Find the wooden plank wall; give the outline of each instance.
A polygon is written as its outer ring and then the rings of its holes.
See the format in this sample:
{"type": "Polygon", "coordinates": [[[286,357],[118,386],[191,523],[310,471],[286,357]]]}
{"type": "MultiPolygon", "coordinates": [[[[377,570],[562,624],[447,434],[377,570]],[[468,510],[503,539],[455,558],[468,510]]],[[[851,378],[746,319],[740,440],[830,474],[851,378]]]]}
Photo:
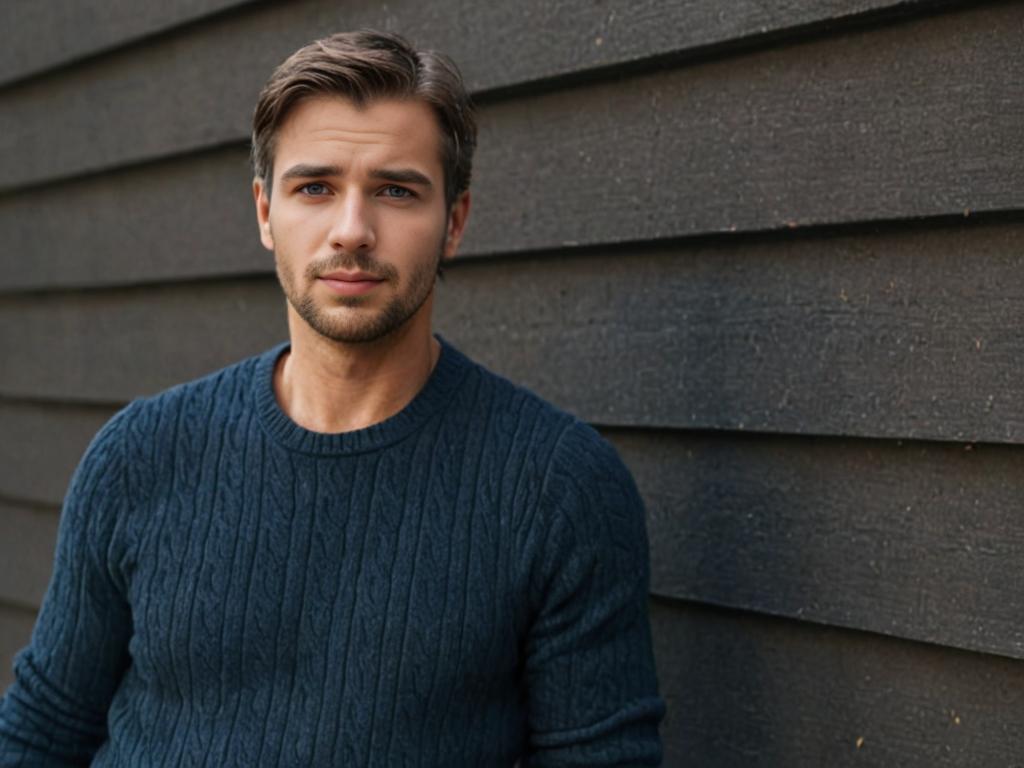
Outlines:
{"type": "Polygon", "coordinates": [[[663,728],[668,766],[1007,766],[1024,760],[1024,576],[1024,401],[1020,396],[1024,254],[1024,3],[870,0],[735,0],[605,0],[489,4],[455,0],[128,3],[9,4],[0,14],[0,412],[0,684],[9,682],[9,657],[26,639],[46,582],[60,498],[86,441],[120,404],[261,350],[284,336],[283,304],[251,213],[246,136],[255,94],[276,62],[304,42],[334,30],[368,25],[398,30],[459,60],[481,106],[474,213],[463,259],[449,270],[438,304],[438,328],[466,352],[599,426],[633,469],[648,505],[653,570],[651,608],[661,687],[670,709],[663,728]]]}

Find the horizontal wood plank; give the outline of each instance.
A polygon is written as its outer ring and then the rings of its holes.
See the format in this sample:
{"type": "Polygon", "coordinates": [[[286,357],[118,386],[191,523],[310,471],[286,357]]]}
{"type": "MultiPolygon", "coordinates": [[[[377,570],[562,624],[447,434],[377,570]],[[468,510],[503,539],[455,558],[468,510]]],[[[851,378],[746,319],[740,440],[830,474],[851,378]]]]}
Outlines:
{"type": "MultiPolygon", "coordinates": [[[[421,45],[447,51],[465,70],[469,84],[476,92],[648,58],[653,59],[746,36],[907,4],[880,0],[795,1],[777,6],[746,0],[726,15],[713,0],[590,3],[574,0],[551,4],[536,0],[515,6],[455,0],[439,5],[403,0],[385,5],[366,3],[342,6],[324,1],[269,5],[257,12],[220,19],[89,64],[56,77],[29,82],[0,95],[0,189],[8,189],[245,139],[256,94],[276,64],[299,46],[333,29],[378,26],[400,30],[421,45]],[[53,104],[61,104],[61,120],[53,120],[53,104]]],[[[645,115],[637,138],[656,128],[663,131],[660,141],[672,143],[676,130],[664,130],[681,114],[687,118],[680,127],[711,128],[710,137],[728,139],[728,126],[761,121],[759,134],[771,133],[770,143],[786,145],[783,127],[769,124],[779,118],[790,122],[812,108],[833,107],[834,118],[815,114],[815,126],[853,116],[858,123],[828,133],[838,142],[859,136],[865,98],[882,114],[887,91],[861,90],[884,71],[888,83],[889,64],[897,57],[911,78],[926,65],[927,81],[896,89],[893,98],[910,98],[910,112],[931,101],[944,77],[955,78],[941,93],[963,125],[962,108],[1002,82],[1012,99],[1017,95],[1006,83],[1014,79],[1014,20],[1013,12],[987,10],[960,20],[939,20],[937,29],[907,27],[879,38],[855,36],[830,53],[837,41],[831,39],[791,55],[774,53],[695,73],[670,76],[674,84],[617,88],[611,103],[600,88],[595,94],[618,126],[624,115],[645,115]],[[664,121],[648,119],[651,108],[664,109],[663,97],[676,98],[683,91],[694,94],[666,112],[664,121]],[[904,45],[922,31],[937,40],[930,51],[904,45]],[[941,63],[953,45],[961,53],[937,74],[934,46],[941,46],[941,63]],[[846,94],[838,100],[832,90],[851,77],[846,94]],[[999,61],[1004,77],[992,78],[991,61],[999,61]],[[734,76],[738,67],[744,73],[740,84],[726,85],[734,76]],[[974,50],[979,35],[988,36],[985,47],[974,50]],[[791,90],[797,83],[806,96],[797,98],[791,90]],[[972,84],[965,95],[954,84],[972,84]],[[717,119],[713,109],[729,110],[717,119]]],[[[585,138],[608,129],[588,114],[577,116],[578,125],[594,127],[570,138],[585,138]]],[[[602,186],[607,189],[616,169],[601,167],[602,186]]],[[[987,116],[999,132],[1007,109],[987,116]]],[[[693,147],[698,136],[685,135],[674,140],[693,147]]],[[[570,136],[557,142],[560,155],[570,136]]],[[[921,3],[913,7],[927,11],[931,4],[921,3]]]]}
{"type": "MultiPolygon", "coordinates": [[[[1020,179],[1024,172],[1024,96],[1015,84],[1024,78],[1024,58],[1016,55],[1024,5],[1004,4],[687,67],[484,105],[473,209],[463,253],[468,256],[836,224],[1024,208],[1020,179]]],[[[269,270],[269,262],[256,237],[245,146],[240,143],[216,151],[0,197],[0,225],[10,245],[0,255],[4,292],[201,277],[269,270]]],[[[66,150],[63,144],[35,151],[19,139],[9,145],[18,158],[0,165],[0,173],[31,173],[66,150]]],[[[174,123],[146,111],[154,125],[126,125],[140,141],[157,141],[174,123]]],[[[13,111],[0,112],[31,143],[40,134],[13,111]]],[[[196,95],[201,114],[217,112],[222,95],[196,95]]],[[[44,100],[46,125],[66,124],[51,119],[51,95],[44,100]]],[[[109,139],[118,149],[132,144],[111,132],[109,139]]],[[[88,141],[108,141],[105,131],[91,132],[88,141]]],[[[96,153],[68,149],[77,161],[96,153]]],[[[96,104],[81,107],[95,117],[96,104]]]]}
{"type": "Polygon", "coordinates": [[[151,394],[179,382],[190,380],[260,351],[286,338],[285,301],[273,277],[204,284],[179,284],[149,288],[10,298],[0,302],[0,342],[16,354],[36,343],[57,345],[38,349],[18,365],[9,386],[0,385],[0,394],[26,398],[82,400],[100,403],[122,404],[138,395],[151,394]],[[53,371],[54,380],[43,384],[40,377],[45,370],[53,371]],[[42,383],[40,389],[26,386],[30,380],[42,383]],[[17,339],[24,332],[34,337],[17,339]]]}
{"type": "Polygon", "coordinates": [[[72,473],[93,436],[117,409],[109,407],[84,407],[54,404],[16,403],[0,400],[0,472],[0,496],[9,504],[22,500],[39,504],[60,505],[72,473]]]}
{"type": "Polygon", "coordinates": [[[27,644],[30,638],[35,619],[35,613],[18,607],[0,604],[0,695],[13,681],[12,665],[15,654],[27,644]]]}
{"type": "MultiPolygon", "coordinates": [[[[426,8],[408,0],[389,3],[349,2],[342,9],[327,0],[290,0],[275,7],[266,3],[230,19],[224,29],[243,39],[257,37],[263,44],[283,45],[271,33],[290,34],[297,46],[330,30],[366,27],[399,28],[444,50],[459,50],[470,63],[471,83],[486,89],[696,48],[714,46],[744,38],[769,36],[804,26],[830,25],[854,17],[926,12],[935,0],[733,0],[729,14],[722,14],[713,0],[645,0],[629,3],[618,0],[597,5],[580,2],[549,4],[528,1],[489,9],[468,0],[446,0],[426,8]],[[493,46],[500,31],[505,31],[504,45],[493,46]]],[[[0,55],[0,85],[18,78],[225,10],[253,4],[255,0],[182,0],[162,5],[131,3],[126,0],[65,0],[39,5],[26,1],[6,4],[0,11],[6,34],[0,33],[5,49],[0,55]]],[[[242,49],[236,74],[241,83],[251,62],[241,57],[254,52],[242,49]]],[[[195,44],[198,54],[210,54],[210,39],[201,35],[195,44]]]]}
{"type": "Polygon", "coordinates": [[[43,2],[28,0],[9,0],[0,5],[0,86],[34,75],[171,28],[253,0],[178,0],[160,3],[131,0],[50,0],[43,2]]]}
{"type": "MultiPolygon", "coordinates": [[[[957,226],[897,228],[878,233],[823,237],[787,236],[643,249],[621,248],[561,259],[541,257],[454,263],[435,306],[439,331],[474,357],[590,421],[608,425],[765,431],[787,433],[1018,443],[1024,440],[1024,408],[1018,395],[1024,340],[1014,328],[1021,297],[1015,287],[1024,265],[1024,227],[1015,222],[980,225],[967,220],[957,226]]],[[[118,403],[197,376],[265,348],[285,337],[283,301],[273,277],[200,284],[5,297],[0,300],[0,344],[20,364],[0,369],[0,395],[118,403]]]]}
{"type": "Polygon", "coordinates": [[[7,247],[0,249],[0,294],[58,287],[95,286],[107,284],[157,283],[161,281],[273,271],[273,257],[260,245],[251,189],[252,175],[246,148],[204,153],[93,178],[77,180],[0,197],[0,229],[7,234],[7,247]]]}
{"type": "Polygon", "coordinates": [[[755,53],[751,55],[497,104],[485,111],[471,247],[476,252],[507,252],[573,244],[593,244],[744,231],[909,218],[1024,207],[1024,195],[1019,180],[1024,172],[1024,93],[1014,84],[1024,77],[1024,58],[1017,55],[1024,4],[1003,4],[755,53]]]}
{"type": "Polygon", "coordinates": [[[1019,511],[1024,493],[1024,448],[887,441],[815,439],[755,435],[605,430],[635,476],[647,506],[652,568],[652,593],[1024,659],[1024,577],[1019,566],[1024,557],[1024,522],[1019,511]]]}
{"type": "Polygon", "coordinates": [[[58,508],[29,506],[0,500],[0,602],[37,609],[40,605],[49,580],[55,546],[59,515],[58,508]]]}
{"type": "Polygon", "coordinates": [[[832,768],[874,766],[965,768],[1018,765],[1024,746],[1016,714],[1024,704],[1024,665],[1017,661],[880,638],[875,636],[655,599],[651,607],[655,652],[668,713],[662,727],[666,766],[698,765],[719,768],[748,768],[752,766],[828,766],[832,768]]]}
{"type": "Polygon", "coordinates": [[[647,250],[627,248],[574,258],[532,258],[468,264],[463,272],[455,270],[436,307],[439,327],[470,354],[588,420],[609,425],[746,430],[789,433],[1018,443],[1024,440],[1024,410],[1018,395],[1024,340],[1014,328],[1019,306],[1018,278],[1024,268],[1024,229],[1017,224],[979,226],[966,222],[959,226],[895,229],[880,233],[823,237],[784,237],[647,250]]]}

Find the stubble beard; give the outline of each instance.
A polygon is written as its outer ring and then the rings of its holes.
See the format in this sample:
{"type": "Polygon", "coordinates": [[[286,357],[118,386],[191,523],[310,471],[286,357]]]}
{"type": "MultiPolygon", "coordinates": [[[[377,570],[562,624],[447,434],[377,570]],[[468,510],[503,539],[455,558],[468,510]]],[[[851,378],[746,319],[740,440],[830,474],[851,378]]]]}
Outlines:
{"type": "Polygon", "coordinates": [[[278,278],[287,299],[298,315],[318,334],[335,342],[358,344],[374,342],[393,333],[410,320],[421,308],[431,294],[443,253],[440,249],[435,260],[426,262],[410,272],[406,287],[393,294],[382,308],[375,310],[367,306],[375,300],[372,294],[387,285],[400,285],[398,272],[393,266],[381,263],[368,254],[339,254],[311,263],[304,272],[306,290],[300,290],[285,259],[276,258],[278,278]],[[332,296],[328,303],[316,301],[313,294],[318,276],[338,270],[360,270],[383,280],[382,285],[366,296],[332,296]],[[336,312],[331,310],[335,307],[343,307],[348,311],[336,312]]]}

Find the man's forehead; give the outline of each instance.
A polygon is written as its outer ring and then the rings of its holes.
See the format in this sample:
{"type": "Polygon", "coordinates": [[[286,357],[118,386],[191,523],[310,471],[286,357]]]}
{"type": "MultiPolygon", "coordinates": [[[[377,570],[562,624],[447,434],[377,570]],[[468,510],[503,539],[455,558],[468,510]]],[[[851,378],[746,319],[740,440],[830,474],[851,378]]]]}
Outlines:
{"type": "MultiPolygon", "coordinates": [[[[416,100],[378,99],[359,106],[343,97],[317,97],[304,100],[293,108],[281,127],[277,139],[277,159],[283,166],[286,156],[339,152],[373,153],[379,161],[393,160],[427,165],[435,174],[441,171],[440,147],[441,143],[440,130],[432,108],[424,102],[416,100]]],[[[306,162],[311,158],[303,157],[301,161],[306,162]]]]}

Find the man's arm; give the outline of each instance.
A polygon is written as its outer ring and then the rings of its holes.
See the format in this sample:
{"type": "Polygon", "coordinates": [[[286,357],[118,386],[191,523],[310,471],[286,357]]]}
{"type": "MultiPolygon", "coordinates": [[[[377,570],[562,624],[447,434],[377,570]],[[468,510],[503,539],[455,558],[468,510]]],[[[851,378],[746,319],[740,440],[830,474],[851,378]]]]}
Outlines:
{"type": "Polygon", "coordinates": [[[633,480],[612,447],[587,426],[577,422],[563,434],[547,473],[536,518],[530,528],[530,593],[535,615],[526,644],[526,682],[528,690],[529,766],[632,766],[661,764],[661,747],[657,726],[664,714],[664,704],[658,695],[647,609],[649,577],[648,545],[643,506],[633,480]]]}
{"type": "Polygon", "coordinates": [[[131,617],[116,564],[111,562],[112,538],[124,500],[124,410],[97,434],[73,476],[62,511],[53,573],[29,646],[17,655],[14,666],[16,680],[0,702],[0,767],[86,765],[106,737],[106,714],[127,662],[127,646],[131,630],[131,617]]]}

